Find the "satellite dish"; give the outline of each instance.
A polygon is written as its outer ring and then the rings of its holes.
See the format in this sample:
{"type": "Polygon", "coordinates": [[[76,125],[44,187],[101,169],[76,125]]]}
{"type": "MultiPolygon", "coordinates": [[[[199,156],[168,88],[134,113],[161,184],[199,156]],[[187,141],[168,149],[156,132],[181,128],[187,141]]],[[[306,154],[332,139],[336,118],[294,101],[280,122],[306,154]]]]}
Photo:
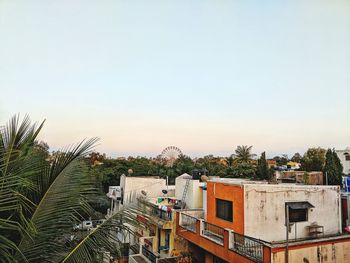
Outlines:
{"type": "Polygon", "coordinates": [[[143,190],[141,192],[142,195],[147,196],[147,192],[143,190]]]}
{"type": "Polygon", "coordinates": [[[164,194],[167,194],[168,192],[168,191],[164,189],[165,190],[162,190],[163,195],[164,194]]]}
{"type": "Polygon", "coordinates": [[[201,176],[201,181],[203,182],[207,182],[209,180],[208,176],[204,175],[201,176]]]}

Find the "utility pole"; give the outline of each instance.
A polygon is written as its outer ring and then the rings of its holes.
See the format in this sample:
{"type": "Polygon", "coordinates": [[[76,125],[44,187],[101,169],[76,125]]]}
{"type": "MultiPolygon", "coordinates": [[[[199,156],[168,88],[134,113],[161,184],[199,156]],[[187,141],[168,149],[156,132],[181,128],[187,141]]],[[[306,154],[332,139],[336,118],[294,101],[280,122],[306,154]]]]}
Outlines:
{"type": "Polygon", "coordinates": [[[286,234],[286,239],[285,256],[285,263],[288,263],[289,262],[288,253],[288,247],[289,243],[288,245],[289,239],[289,207],[287,203],[285,205],[285,218],[286,234]]]}

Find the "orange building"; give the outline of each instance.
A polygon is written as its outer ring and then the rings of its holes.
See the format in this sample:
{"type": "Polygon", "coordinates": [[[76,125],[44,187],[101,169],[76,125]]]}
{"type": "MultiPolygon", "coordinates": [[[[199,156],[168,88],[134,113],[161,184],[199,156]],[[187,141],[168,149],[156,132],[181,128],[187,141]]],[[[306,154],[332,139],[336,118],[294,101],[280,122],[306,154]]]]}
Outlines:
{"type": "Polygon", "coordinates": [[[203,193],[204,212],[200,214],[197,210],[178,210],[176,234],[189,242],[189,248],[198,262],[212,263],[235,262],[285,262],[286,232],[286,226],[287,214],[289,223],[288,252],[289,262],[316,262],[327,259],[327,262],[350,262],[350,235],[342,233],[339,191],[339,186],[309,186],[290,184],[280,184],[272,185],[262,182],[255,182],[238,179],[214,179],[207,182],[206,193],[203,193]]]}

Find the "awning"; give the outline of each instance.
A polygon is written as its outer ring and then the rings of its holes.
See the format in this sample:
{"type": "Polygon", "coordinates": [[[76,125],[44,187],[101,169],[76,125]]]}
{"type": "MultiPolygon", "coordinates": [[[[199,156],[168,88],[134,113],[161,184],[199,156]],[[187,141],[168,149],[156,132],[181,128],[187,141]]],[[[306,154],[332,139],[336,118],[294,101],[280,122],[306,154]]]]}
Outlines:
{"type": "Polygon", "coordinates": [[[308,202],[306,201],[302,202],[286,202],[286,204],[289,208],[294,209],[303,209],[314,208],[314,206],[308,202]]]}

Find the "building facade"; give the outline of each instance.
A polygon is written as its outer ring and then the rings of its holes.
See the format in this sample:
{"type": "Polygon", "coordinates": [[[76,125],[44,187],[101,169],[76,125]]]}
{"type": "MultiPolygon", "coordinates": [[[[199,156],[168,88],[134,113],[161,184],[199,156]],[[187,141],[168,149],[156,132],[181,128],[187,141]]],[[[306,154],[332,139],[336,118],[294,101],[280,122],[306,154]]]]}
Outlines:
{"type": "Polygon", "coordinates": [[[336,150],[336,152],[340,160],[342,165],[343,165],[343,173],[347,175],[350,175],[350,147],[345,148],[347,149],[341,150],[336,150]]]}
{"type": "Polygon", "coordinates": [[[198,217],[198,212],[194,213],[190,210],[178,212],[178,224],[177,233],[190,242],[193,251],[202,251],[198,254],[205,256],[197,260],[204,262],[285,262],[285,248],[288,239],[288,255],[291,262],[319,262],[313,260],[316,258],[325,260],[327,258],[331,262],[350,262],[349,252],[350,248],[350,235],[342,234],[341,219],[340,189],[336,186],[322,186],[287,184],[270,184],[237,179],[215,179],[207,182],[207,206],[206,217],[198,217]]]}

